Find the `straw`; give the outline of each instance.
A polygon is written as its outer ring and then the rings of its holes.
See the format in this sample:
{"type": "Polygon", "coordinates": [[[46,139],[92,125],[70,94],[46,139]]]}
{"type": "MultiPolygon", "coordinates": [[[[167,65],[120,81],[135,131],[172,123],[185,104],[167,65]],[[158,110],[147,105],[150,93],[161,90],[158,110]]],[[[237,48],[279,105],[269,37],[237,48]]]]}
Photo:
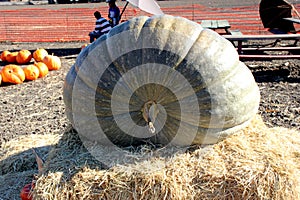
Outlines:
{"type": "MultiPolygon", "coordinates": [[[[300,134],[295,130],[287,129],[279,127],[275,128],[269,128],[265,126],[260,116],[257,116],[247,128],[214,145],[185,149],[169,150],[173,153],[166,156],[168,149],[160,150],[145,146],[130,152],[132,157],[138,157],[129,162],[110,166],[99,163],[84,147],[75,131],[71,131],[65,134],[51,152],[44,173],[38,178],[34,192],[35,199],[145,199],[239,199],[300,199],[300,158],[300,134]],[[151,155],[143,159],[139,159],[146,155],[151,155]]],[[[106,147],[102,149],[107,152],[106,147]]]]}

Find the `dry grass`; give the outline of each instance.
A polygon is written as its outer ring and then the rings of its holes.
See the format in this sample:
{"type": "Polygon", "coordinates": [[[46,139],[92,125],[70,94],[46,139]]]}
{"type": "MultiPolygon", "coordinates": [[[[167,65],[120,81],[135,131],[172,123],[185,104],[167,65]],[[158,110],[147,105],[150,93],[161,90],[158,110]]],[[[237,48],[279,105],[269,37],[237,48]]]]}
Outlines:
{"type": "MultiPolygon", "coordinates": [[[[76,133],[71,131],[65,134],[52,150],[48,158],[44,173],[38,178],[34,192],[36,199],[139,199],[242,199],[300,199],[300,136],[298,131],[282,128],[267,128],[258,116],[249,127],[217,144],[204,147],[196,147],[184,152],[179,149],[176,154],[172,148],[173,156],[163,156],[154,149],[143,147],[130,155],[139,158],[131,162],[108,167],[93,158],[84,147],[76,133]],[[142,155],[148,158],[140,159],[142,155]]],[[[108,150],[103,147],[104,152],[108,150]]],[[[108,160],[110,155],[106,154],[108,160]]]]}
{"type": "Polygon", "coordinates": [[[26,185],[24,184],[30,183],[38,172],[38,169],[34,154],[33,153],[32,148],[34,148],[46,159],[48,153],[52,147],[52,145],[57,143],[59,139],[59,135],[29,135],[25,136],[21,136],[11,140],[3,144],[0,149],[0,195],[1,193],[0,199],[20,199],[20,190],[26,185]]]}

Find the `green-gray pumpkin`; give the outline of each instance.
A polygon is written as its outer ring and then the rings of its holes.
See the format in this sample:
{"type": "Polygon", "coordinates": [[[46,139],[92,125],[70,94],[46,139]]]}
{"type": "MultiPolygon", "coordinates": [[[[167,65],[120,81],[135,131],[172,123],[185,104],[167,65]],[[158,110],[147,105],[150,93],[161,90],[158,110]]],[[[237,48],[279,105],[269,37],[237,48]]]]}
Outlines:
{"type": "Polygon", "coordinates": [[[212,144],[245,127],[257,112],[260,98],[259,89],[249,69],[241,62],[235,49],[231,43],[215,32],[207,29],[203,29],[200,25],[185,18],[163,15],[150,17],[145,16],[134,18],[113,28],[110,32],[83,49],[76,61],[66,76],[64,88],[64,98],[67,116],[81,136],[91,141],[96,141],[102,144],[115,144],[123,146],[136,145],[146,142],[165,145],[170,144],[180,145],[201,144],[212,144]]]}

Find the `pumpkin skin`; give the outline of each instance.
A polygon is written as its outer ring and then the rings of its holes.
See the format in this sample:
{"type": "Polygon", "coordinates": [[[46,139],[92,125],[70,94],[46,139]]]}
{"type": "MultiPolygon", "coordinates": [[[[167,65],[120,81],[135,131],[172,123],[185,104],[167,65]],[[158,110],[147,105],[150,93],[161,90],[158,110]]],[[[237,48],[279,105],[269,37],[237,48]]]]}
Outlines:
{"type": "Polygon", "coordinates": [[[35,65],[31,64],[33,65],[28,65],[23,68],[23,70],[25,74],[25,80],[31,81],[34,80],[38,79],[39,75],[39,68],[35,65]]]}
{"type": "Polygon", "coordinates": [[[30,51],[28,50],[20,50],[17,55],[16,58],[16,62],[19,64],[26,64],[30,62],[32,58],[32,55],[30,51]]]}
{"type": "Polygon", "coordinates": [[[36,49],[33,53],[33,57],[36,62],[42,62],[45,56],[49,55],[48,54],[47,50],[46,50],[42,48],[40,48],[36,49]]]}
{"type": "Polygon", "coordinates": [[[7,61],[6,58],[9,53],[10,55],[10,51],[6,50],[5,50],[1,53],[1,57],[0,57],[3,62],[7,61]]]}
{"type": "Polygon", "coordinates": [[[0,70],[0,86],[2,82],[2,77],[1,72],[0,70]]]}
{"type": "Polygon", "coordinates": [[[241,61],[233,45],[227,40],[212,30],[204,29],[198,24],[184,18],[165,15],[160,16],[134,18],[121,24],[103,37],[83,49],[77,58],[76,63],[72,66],[65,79],[63,94],[67,116],[79,134],[88,139],[106,145],[116,144],[121,146],[136,145],[142,144],[146,140],[156,144],[187,146],[193,144],[213,144],[244,128],[257,113],[260,99],[259,89],[250,70],[241,61]],[[149,100],[155,102],[161,106],[155,126],[159,127],[157,133],[152,135],[142,133],[146,124],[144,114],[141,110],[149,100]],[[158,121],[162,124],[160,128],[158,121]]]}
{"type": "Polygon", "coordinates": [[[6,61],[9,63],[16,63],[16,58],[18,54],[18,52],[13,52],[9,53],[6,57],[6,61]]]}
{"type": "Polygon", "coordinates": [[[45,63],[50,71],[53,70],[57,70],[61,68],[61,61],[59,57],[57,56],[52,55],[48,55],[44,57],[43,62],[44,63],[45,63]]]}
{"type": "Polygon", "coordinates": [[[11,83],[15,84],[19,84],[24,82],[23,81],[25,80],[25,74],[23,70],[20,66],[12,64],[11,64],[4,66],[4,67],[1,71],[2,78],[3,82],[11,83]]]}
{"type": "Polygon", "coordinates": [[[46,76],[49,72],[47,65],[42,62],[35,62],[34,64],[38,69],[39,70],[39,74],[38,78],[41,78],[46,76]]]}
{"type": "Polygon", "coordinates": [[[34,186],[34,183],[29,183],[25,185],[22,189],[20,193],[20,196],[21,200],[32,200],[32,198],[31,193],[30,193],[34,186]]]}

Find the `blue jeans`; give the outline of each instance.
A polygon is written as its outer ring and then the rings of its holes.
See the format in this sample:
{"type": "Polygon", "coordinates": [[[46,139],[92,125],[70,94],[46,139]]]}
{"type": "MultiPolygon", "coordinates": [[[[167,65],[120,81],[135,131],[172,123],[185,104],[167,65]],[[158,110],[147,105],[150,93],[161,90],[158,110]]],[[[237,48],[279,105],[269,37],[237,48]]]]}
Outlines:
{"type": "Polygon", "coordinates": [[[90,43],[91,43],[96,39],[100,37],[100,36],[104,34],[104,33],[92,31],[92,32],[89,33],[90,39],[90,43]]]}

